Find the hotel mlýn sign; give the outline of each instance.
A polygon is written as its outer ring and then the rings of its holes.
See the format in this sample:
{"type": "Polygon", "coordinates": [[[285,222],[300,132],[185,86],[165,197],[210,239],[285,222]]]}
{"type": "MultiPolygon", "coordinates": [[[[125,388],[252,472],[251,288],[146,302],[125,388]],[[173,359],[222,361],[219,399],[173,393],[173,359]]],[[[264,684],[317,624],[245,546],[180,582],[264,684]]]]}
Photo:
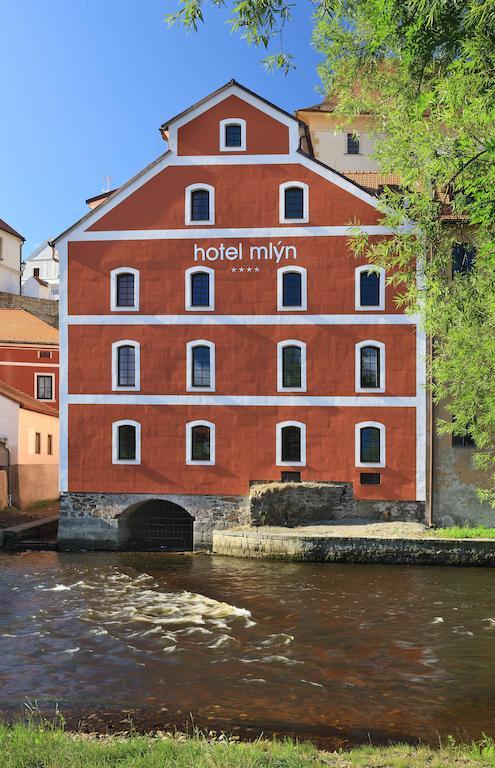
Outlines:
{"type": "Polygon", "coordinates": [[[233,261],[239,260],[262,261],[274,261],[277,265],[283,260],[297,260],[297,248],[293,245],[285,245],[281,240],[276,243],[270,241],[265,245],[250,245],[244,248],[244,244],[240,242],[236,245],[225,245],[223,242],[217,246],[202,247],[195,243],[194,246],[194,261],[197,262],[224,260],[233,261]]]}

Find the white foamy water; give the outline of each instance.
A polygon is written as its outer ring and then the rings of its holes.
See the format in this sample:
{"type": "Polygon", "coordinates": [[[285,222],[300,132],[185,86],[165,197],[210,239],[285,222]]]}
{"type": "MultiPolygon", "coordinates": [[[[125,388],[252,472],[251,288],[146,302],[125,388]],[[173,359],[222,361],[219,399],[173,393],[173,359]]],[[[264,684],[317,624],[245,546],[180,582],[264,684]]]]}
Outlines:
{"type": "Polygon", "coordinates": [[[107,634],[128,642],[126,646],[137,651],[157,651],[168,654],[178,650],[181,643],[202,643],[208,638],[207,647],[211,649],[227,648],[239,642],[231,636],[236,625],[243,629],[255,626],[249,610],[196,593],[185,590],[175,592],[164,590],[148,573],[133,577],[123,573],[106,574],[103,583],[95,584],[82,580],[72,586],[85,591],[88,605],[79,615],[82,620],[97,624],[97,628],[91,630],[92,634],[107,634]],[[97,588],[98,599],[93,605],[89,594],[97,588]],[[150,648],[148,644],[157,644],[155,649],[150,648]]]}

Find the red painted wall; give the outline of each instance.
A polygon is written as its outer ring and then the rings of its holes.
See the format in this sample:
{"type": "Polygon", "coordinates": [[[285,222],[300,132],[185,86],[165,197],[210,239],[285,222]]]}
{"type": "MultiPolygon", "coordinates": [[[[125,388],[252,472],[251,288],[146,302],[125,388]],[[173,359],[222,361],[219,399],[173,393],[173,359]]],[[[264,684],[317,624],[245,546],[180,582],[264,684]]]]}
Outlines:
{"type": "MultiPolygon", "coordinates": [[[[215,228],[246,227],[269,227],[280,226],[279,213],[279,184],[288,181],[301,181],[310,185],[309,199],[310,205],[309,225],[318,226],[349,225],[357,220],[363,225],[379,224],[380,216],[376,209],[303,166],[294,164],[263,165],[170,166],[163,170],[88,228],[91,231],[106,230],[165,229],[185,228],[185,188],[191,184],[205,183],[215,187],[215,224],[210,226],[215,228]]],[[[201,229],[208,229],[210,225],[201,225],[201,229]]],[[[296,224],[283,226],[301,226],[296,224]]]]}
{"type": "Polygon", "coordinates": [[[43,345],[37,346],[31,345],[28,347],[0,346],[0,380],[24,392],[32,397],[36,397],[35,390],[35,374],[54,374],[54,402],[46,401],[49,405],[58,409],[59,387],[59,348],[52,350],[52,359],[39,359],[38,350],[46,349],[43,345]],[[18,366],[14,363],[23,363],[18,366]],[[40,365],[45,363],[53,365],[40,365]]]}
{"type": "MultiPolygon", "coordinates": [[[[201,225],[202,239],[109,240],[68,243],[68,306],[70,316],[110,315],[110,270],[130,266],[140,271],[140,312],[118,312],[119,324],[69,326],[69,392],[74,395],[111,395],[111,344],[120,339],[132,339],[141,343],[141,388],[139,394],[186,395],[186,342],[202,338],[216,343],[216,395],[277,395],[277,341],[293,338],[307,343],[307,396],[355,396],[355,343],[369,338],[386,344],[386,396],[416,396],[416,328],[412,325],[383,324],[365,325],[236,325],[186,325],[134,324],[141,314],[215,318],[219,315],[357,315],[364,319],[368,312],[355,310],[355,268],[366,262],[354,259],[346,236],[283,237],[282,244],[297,247],[297,260],[249,260],[250,246],[269,244],[270,237],[209,239],[208,226],[201,225]],[[308,280],[308,312],[277,312],[277,268],[292,265],[306,267],[308,280]],[[185,270],[202,265],[215,269],[215,312],[185,312],[185,270]],[[204,249],[243,245],[243,260],[194,260],[194,244],[204,249]],[[133,324],[125,325],[127,315],[133,315],[133,324]]],[[[277,421],[296,420],[307,425],[307,466],[300,469],[303,480],[353,481],[355,496],[373,499],[416,499],[416,409],[407,407],[177,406],[70,404],[69,409],[69,491],[80,492],[247,495],[250,480],[278,479],[283,468],[276,466],[275,439],[277,421]],[[381,469],[382,485],[360,486],[360,468],[355,468],[355,423],[375,420],[386,426],[386,467],[381,469]],[[210,420],[216,424],[216,466],[187,466],[185,459],[185,423],[198,419],[210,420]],[[142,465],[112,465],[112,422],[128,418],[142,424],[142,465]]],[[[185,188],[192,183],[206,183],[215,187],[215,229],[302,227],[279,223],[279,184],[290,180],[309,184],[309,226],[375,225],[381,220],[375,208],[299,163],[199,165],[192,163],[167,167],[90,226],[88,231],[149,230],[189,230],[185,223],[185,188]]],[[[247,120],[248,153],[265,154],[288,152],[288,128],[233,96],[178,130],[179,153],[193,156],[218,154],[219,120],[240,116],[247,120]]],[[[387,286],[385,314],[397,315],[393,288],[387,286]]]]}
{"type": "MultiPolygon", "coordinates": [[[[112,269],[124,266],[140,269],[140,312],[144,314],[183,314],[185,309],[184,272],[190,267],[204,265],[215,269],[215,314],[277,314],[277,268],[293,265],[305,267],[308,271],[308,314],[355,314],[355,268],[366,261],[354,259],[346,237],[283,238],[283,244],[297,246],[297,259],[283,260],[277,265],[274,261],[250,261],[248,255],[250,245],[266,245],[270,240],[262,236],[258,239],[233,239],[164,240],[87,242],[71,243],[69,247],[69,314],[108,314],[110,310],[110,273],[112,269]],[[222,242],[227,246],[243,243],[244,252],[242,261],[194,261],[194,241],[203,248],[216,247],[222,242]],[[244,267],[244,273],[232,272],[233,267],[237,268],[244,267]],[[249,267],[254,271],[246,272],[249,267]]],[[[386,313],[399,312],[394,301],[394,288],[386,287],[386,313]]],[[[271,238],[276,245],[280,238],[271,238]]]]}
{"type": "Polygon", "coordinates": [[[219,122],[226,118],[243,118],[247,123],[245,152],[229,152],[229,154],[284,154],[289,152],[289,132],[286,126],[275,120],[236,96],[231,96],[181,127],[178,131],[177,154],[182,155],[210,155],[223,154],[219,148],[219,122]]]}
{"type": "Polygon", "coordinates": [[[279,478],[284,467],[276,467],[275,426],[277,422],[293,419],[307,424],[307,467],[299,467],[303,480],[354,481],[354,493],[358,498],[415,499],[415,408],[371,408],[242,407],[71,405],[69,409],[69,485],[72,492],[157,493],[174,493],[247,495],[249,480],[279,478]],[[371,419],[387,425],[387,467],[379,470],[382,474],[382,486],[359,486],[359,472],[373,470],[354,467],[354,424],[371,419]],[[188,466],[185,462],[185,426],[188,421],[204,418],[216,424],[216,466],[188,466]],[[142,423],[142,462],[140,466],[111,465],[112,422],[126,418],[142,423]]]}
{"type": "Polygon", "coordinates": [[[294,338],[307,344],[307,394],[314,396],[353,396],[355,392],[355,344],[366,339],[381,341],[386,345],[386,396],[414,397],[416,393],[415,349],[416,339],[415,327],[406,325],[352,326],[215,326],[192,327],[184,326],[71,326],[69,330],[69,388],[73,394],[111,393],[111,350],[113,341],[128,339],[140,342],[141,394],[184,394],[186,390],[186,343],[198,339],[214,342],[216,346],[216,395],[277,395],[277,342],[294,338]]]}

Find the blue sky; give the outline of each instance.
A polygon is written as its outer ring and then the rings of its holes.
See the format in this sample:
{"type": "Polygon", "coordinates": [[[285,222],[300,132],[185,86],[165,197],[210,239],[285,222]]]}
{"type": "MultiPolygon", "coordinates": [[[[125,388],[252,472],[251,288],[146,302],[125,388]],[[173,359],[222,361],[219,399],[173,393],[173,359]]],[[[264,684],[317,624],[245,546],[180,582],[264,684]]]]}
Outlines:
{"type": "Polygon", "coordinates": [[[2,35],[2,63],[0,67],[0,216],[25,236],[24,258],[45,238],[57,235],[86,211],[85,199],[104,190],[106,174],[111,174],[111,187],[119,186],[164,151],[166,146],[158,133],[159,124],[233,78],[289,111],[319,101],[316,53],[311,50],[311,3],[298,3],[295,22],[285,34],[285,48],[296,56],[297,70],[286,77],[279,73],[265,74],[260,62],[264,52],[248,47],[238,35],[231,33],[227,24],[228,13],[207,9],[205,26],[196,34],[168,28],[163,17],[177,7],[173,0],[0,0],[2,35]]]}

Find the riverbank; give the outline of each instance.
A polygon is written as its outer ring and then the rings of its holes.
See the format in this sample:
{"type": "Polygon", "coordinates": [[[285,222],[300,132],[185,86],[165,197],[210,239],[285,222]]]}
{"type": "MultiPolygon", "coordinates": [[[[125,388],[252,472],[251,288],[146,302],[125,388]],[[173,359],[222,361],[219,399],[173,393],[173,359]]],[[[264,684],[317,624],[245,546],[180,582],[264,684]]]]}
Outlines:
{"type": "Polygon", "coordinates": [[[46,768],[161,768],[277,768],[399,768],[412,765],[416,768],[486,768],[495,766],[495,745],[490,741],[469,745],[448,744],[436,750],[422,746],[397,745],[380,748],[367,745],[347,752],[332,753],[319,751],[310,744],[299,744],[289,741],[276,741],[260,740],[250,743],[243,743],[214,735],[189,737],[183,734],[160,734],[153,736],[129,735],[100,736],[66,732],[57,728],[19,724],[12,727],[0,726],[0,768],[30,768],[34,766],[46,768]]]}
{"type": "Polygon", "coordinates": [[[495,540],[491,538],[459,538],[437,535],[418,523],[363,521],[349,520],[290,528],[266,526],[256,528],[245,526],[213,531],[213,554],[233,557],[274,560],[289,562],[309,562],[408,565],[426,566],[435,565],[442,566],[495,567],[495,540]]]}

